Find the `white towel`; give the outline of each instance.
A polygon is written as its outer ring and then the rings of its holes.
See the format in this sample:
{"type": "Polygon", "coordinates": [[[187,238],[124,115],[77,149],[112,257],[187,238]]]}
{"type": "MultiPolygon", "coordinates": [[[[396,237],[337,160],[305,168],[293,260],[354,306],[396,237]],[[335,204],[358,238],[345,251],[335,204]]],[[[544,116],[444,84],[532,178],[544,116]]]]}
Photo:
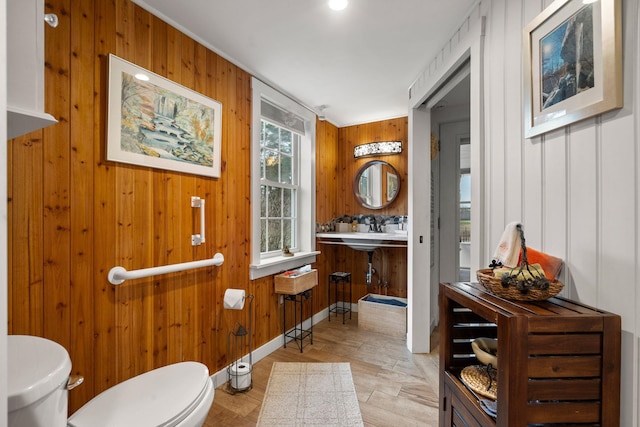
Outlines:
{"type": "Polygon", "coordinates": [[[512,222],[508,224],[503,232],[501,239],[493,255],[493,260],[501,262],[503,266],[513,267],[517,266],[521,247],[519,232],[518,233],[517,226],[521,224],[518,222],[512,222]]]}

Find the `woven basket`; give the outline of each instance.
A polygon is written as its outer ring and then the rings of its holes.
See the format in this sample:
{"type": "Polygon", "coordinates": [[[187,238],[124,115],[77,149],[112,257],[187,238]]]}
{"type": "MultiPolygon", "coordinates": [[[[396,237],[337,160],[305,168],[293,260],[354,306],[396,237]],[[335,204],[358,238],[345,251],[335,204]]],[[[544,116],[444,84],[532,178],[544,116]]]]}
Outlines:
{"type": "Polygon", "coordinates": [[[495,400],[497,399],[497,380],[491,380],[487,371],[486,367],[478,365],[472,365],[470,366],[466,366],[461,372],[460,377],[463,383],[473,391],[479,395],[485,397],[495,400]]]}
{"type": "Polygon", "coordinates": [[[501,279],[494,276],[492,269],[481,269],[476,272],[478,281],[490,292],[499,296],[510,300],[527,301],[540,301],[548,299],[557,295],[563,288],[563,283],[559,281],[550,282],[548,289],[544,290],[536,289],[530,289],[525,293],[512,286],[504,287],[501,279]]]}

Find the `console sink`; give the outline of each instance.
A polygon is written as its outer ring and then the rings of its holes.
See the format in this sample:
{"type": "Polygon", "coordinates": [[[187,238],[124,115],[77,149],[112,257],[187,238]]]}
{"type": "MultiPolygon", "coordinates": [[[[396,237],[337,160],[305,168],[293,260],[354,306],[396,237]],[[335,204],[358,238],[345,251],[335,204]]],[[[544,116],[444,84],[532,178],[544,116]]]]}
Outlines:
{"type": "Polygon", "coordinates": [[[343,244],[355,250],[366,251],[368,252],[380,247],[406,247],[406,243],[408,239],[407,234],[393,233],[359,232],[328,232],[326,233],[317,233],[316,237],[321,239],[322,243],[337,244],[343,244]]]}

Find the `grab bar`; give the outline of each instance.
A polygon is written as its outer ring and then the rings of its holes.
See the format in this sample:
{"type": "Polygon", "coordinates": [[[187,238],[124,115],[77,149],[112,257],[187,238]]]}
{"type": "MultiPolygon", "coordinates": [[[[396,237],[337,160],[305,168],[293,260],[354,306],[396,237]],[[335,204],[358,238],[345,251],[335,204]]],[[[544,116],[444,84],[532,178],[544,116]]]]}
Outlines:
{"type": "Polygon", "coordinates": [[[188,262],[148,268],[137,270],[128,271],[124,268],[120,266],[113,267],[108,274],[108,279],[111,284],[118,285],[122,283],[126,280],[135,279],[181,271],[211,266],[219,266],[223,264],[224,260],[224,256],[220,253],[216,253],[213,258],[204,260],[188,262]]]}
{"type": "Polygon", "coordinates": [[[195,196],[191,196],[191,207],[200,209],[200,234],[193,234],[191,237],[191,242],[192,246],[196,246],[205,243],[205,199],[195,196]]]}

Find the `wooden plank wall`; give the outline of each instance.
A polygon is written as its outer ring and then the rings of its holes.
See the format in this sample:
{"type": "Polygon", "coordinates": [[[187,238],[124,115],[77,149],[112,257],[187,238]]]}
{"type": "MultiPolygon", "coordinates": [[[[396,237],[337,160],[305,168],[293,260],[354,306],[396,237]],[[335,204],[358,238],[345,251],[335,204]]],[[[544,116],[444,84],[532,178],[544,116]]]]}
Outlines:
{"type": "MultiPolygon", "coordinates": [[[[408,135],[408,117],[394,119],[346,127],[338,129],[338,146],[339,152],[336,175],[338,182],[336,194],[337,198],[336,214],[341,215],[367,214],[378,215],[406,215],[408,211],[408,153],[407,149],[408,135]],[[377,210],[367,209],[358,204],[352,190],[352,183],[359,169],[367,162],[374,159],[387,161],[395,167],[400,176],[400,193],[396,200],[388,207],[377,210]],[[380,156],[369,158],[354,159],[353,150],[356,145],[381,141],[403,141],[403,151],[401,155],[380,156]]],[[[403,248],[392,248],[374,251],[373,264],[377,271],[374,277],[374,286],[366,286],[366,272],[368,264],[368,253],[361,251],[356,251],[351,248],[325,245],[319,245],[318,249],[324,251],[330,263],[327,267],[335,271],[347,271],[352,273],[353,291],[352,301],[356,302],[360,298],[368,293],[379,293],[406,298],[407,292],[407,250],[403,248]],[[380,286],[387,282],[388,287],[380,286]]],[[[321,222],[327,222],[336,216],[318,215],[317,220],[321,222]]]]}
{"type": "MultiPolygon", "coordinates": [[[[213,374],[227,366],[227,335],[237,321],[247,325],[248,312],[224,310],[222,304],[225,289],[240,288],[255,296],[255,347],[260,346],[281,334],[282,307],[273,291],[273,277],[249,281],[250,225],[250,149],[251,95],[249,74],[127,0],[49,0],[45,12],[58,14],[60,24],[55,30],[45,25],[45,108],[59,120],[57,125],[8,141],[9,276],[8,305],[8,333],[44,336],[62,344],[72,356],[72,372],[85,376],[85,383],[70,394],[71,413],[102,391],[133,376],[177,361],[196,360],[206,364],[213,374]],[[111,53],[223,103],[222,176],[216,179],[106,161],[107,54],[111,53]],[[134,269],[191,261],[212,257],[218,251],[226,257],[223,266],[129,281],[115,287],[107,281],[107,272],[116,265],[134,269]],[[189,238],[198,226],[189,198],[194,194],[207,200],[206,244],[192,248],[189,238]]],[[[385,126],[375,125],[350,128],[344,133],[330,123],[317,121],[317,220],[357,209],[337,189],[351,188],[350,177],[358,167],[347,144],[358,143],[359,138],[378,136],[390,138],[389,128],[406,142],[406,119],[385,126]]],[[[314,293],[313,308],[315,313],[327,307],[326,274],[354,254],[340,253],[337,263],[331,252],[320,255],[315,267],[319,269],[320,285],[314,293]]],[[[406,213],[406,154],[391,161],[402,173],[403,193],[390,212],[406,213]]]]}

